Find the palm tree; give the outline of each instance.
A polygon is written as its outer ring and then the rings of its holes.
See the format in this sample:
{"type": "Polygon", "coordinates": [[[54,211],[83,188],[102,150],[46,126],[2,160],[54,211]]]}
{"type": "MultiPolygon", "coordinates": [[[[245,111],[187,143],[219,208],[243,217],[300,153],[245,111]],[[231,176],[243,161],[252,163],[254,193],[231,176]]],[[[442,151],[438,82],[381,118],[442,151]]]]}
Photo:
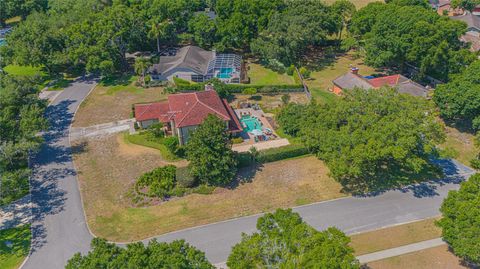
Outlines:
{"type": "Polygon", "coordinates": [[[142,84],[144,88],[145,86],[145,75],[148,68],[151,64],[150,60],[144,57],[139,57],[135,59],[134,69],[137,74],[142,76],[142,84]]]}
{"type": "Polygon", "coordinates": [[[157,52],[160,53],[160,39],[166,36],[168,27],[171,23],[169,19],[159,23],[155,21],[152,21],[148,35],[149,38],[155,38],[157,42],[157,52]]]}

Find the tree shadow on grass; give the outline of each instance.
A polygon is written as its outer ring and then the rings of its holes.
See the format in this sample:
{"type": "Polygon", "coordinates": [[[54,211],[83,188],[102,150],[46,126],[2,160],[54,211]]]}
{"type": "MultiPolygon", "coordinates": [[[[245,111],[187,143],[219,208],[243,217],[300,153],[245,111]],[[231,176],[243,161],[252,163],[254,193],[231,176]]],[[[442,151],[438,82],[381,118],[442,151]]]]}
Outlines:
{"type": "Polygon", "coordinates": [[[253,180],[258,172],[262,171],[264,166],[262,164],[256,163],[246,167],[240,168],[237,173],[237,174],[232,182],[233,183],[228,186],[229,189],[234,189],[241,185],[241,184],[254,182],[253,181],[253,180]]]}
{"type": "Polygon", "coordinates": [[[106,77],[101,80],[100,82],[102,85],[107,87],[112,86],[127,86],[131,84],[132,82],[132,77],[134,77],[130,74],[122,74],[120,75],[115,75],[110,77],[106,77]]]}
{"type": "Polygon", "coordinates": [[[400,165],[392,167],[388,169],[378,171],[376,174],[367,176],[362,179],[361,178],[345,180],[342,182],[343,192],[349,193],[355,196],[364,197],[376,196],[390,190],[398,190],[402,192],[411,192],[413,196],[418,198],[438,196],[437,188],[446,184],[459,184],[466,178],[462,176],[457,163],[451,160],[434,160],[417,173],[403,169],[400,165]]]}

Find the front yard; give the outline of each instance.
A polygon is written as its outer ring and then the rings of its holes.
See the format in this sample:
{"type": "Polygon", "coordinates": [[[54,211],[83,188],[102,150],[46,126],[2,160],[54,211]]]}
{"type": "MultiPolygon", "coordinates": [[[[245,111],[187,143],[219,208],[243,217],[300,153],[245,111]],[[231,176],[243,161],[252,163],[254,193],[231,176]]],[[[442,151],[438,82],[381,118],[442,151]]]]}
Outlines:
{"type": "MultiPolygon", "coordinates": [[[[74,154],[74,160],[78,170],[81,190],[88,223],[95,235],[116,241],[138,240],[176,230],[272,210],[281,207],[289,207],[342,197],[341,185],[328,176],[328,170],[323,163],[314,157],[298,158],[266,164],[258,169],[243,169],[239,174],[239,179],[243,182],[233,189],[217,188],[211,195],[192,194],[161,203],[151,204],[144,207],[134,207],[129,192],[136,178],[145,172],[159,166],[163,166],[171,162],[164,161],[157,150],[125,143],[122,135],[114,137],[88,141],[83,151],[74,154]]],[[[186,165],[185,161],[173,163],[178,166],[186,165]]]]}
{"type": "Polygon", "coordinates": [[[110,81],[105,81],[99,84],[81,105],[76,115],[73,125],[75,127],[87,127],[93,125],[127,119],[132,117],[132,105],[136,103],[145,102],[150,102],[164,100],[167,98],[163,91],[162,87],[149,88],[145,89],[135,86],[136,76],[126,77],[110,81]]]}

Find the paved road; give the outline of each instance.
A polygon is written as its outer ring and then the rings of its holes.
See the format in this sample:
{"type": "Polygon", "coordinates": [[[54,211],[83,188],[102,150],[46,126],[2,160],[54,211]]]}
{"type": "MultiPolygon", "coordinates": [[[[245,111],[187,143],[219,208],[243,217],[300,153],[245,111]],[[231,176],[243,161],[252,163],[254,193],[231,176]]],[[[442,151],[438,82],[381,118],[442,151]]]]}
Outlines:
{"type": "MultiPolygon", "coordinates": [[[[50,131],[45,134],[46,143],[33,161],[34,167],[34,175],[32,179],[32,199],[35,206],[33,210],[34,218],[32,226],[33,233],[32,252],[23,268],[63,268],[67,260],[76,252],[87,253],[92,237],[87,228],[84,217],[76,175],[71,156],[72,149],[69,144],[68,137],[69,127],[75,110],[96,82],[78,82],[74,83],[57,97],[48,109],[48,116],[51,121],[50,131]]],[[[357,197],[340,199],[296,208],[295,211],[299,212],[307,222],[316,228],[321,229],[331,226],[336,226],[349,234],[439,215],[438,208],[449,190],[458,189],[458,183],[473,171],[455,162],[443,161],[441,164],[449,176],[444,181],[427,183],[370,197],[357,197]]],[[[204,251],[211,262],[220,263],[225,261],[233,245],[240,240],[242,232],[249,233],[254,232],[257,215],[180,231],[156,237],[160,240],[167,241],[178,239],[184,239],[204,251]]]]}
{"type": "Polygon", "coordinates": [[[90,241],[92,237],[87,229],[84,217],[76,175],[71,156],[72,149],[68,139],[69,127],[79,103],[87,96],[91,88],[95,85],[95,81],[85,81],[79,80],[63,91],[50,105],[46,111],[51,125],[49,131],[44,134],[45,142],[39,153],[34,157],[32,164],[34,171],[31,182],[32,186],[33,218],[32,228],[33,236],[31,253],[23,268],[42,269],[63,268],[67,260],[75,253],[79,251],[84,252],[88,251],[90,241]]]}
{"type": "MultiPolygon", "coordinates": [[[[458,189],[460,182],[473,173],[474,171],[454,161],[445,160],[440,162],[448,177],[441,181],[425,183],[369,197],[349,197],[295,208],[294,211],[298,212],[306,222],[318,229],[324,229],[330,226],[335,226],[349,234],[361,232],[432,217],[439,215],[439,207],[449,190],[458,189]]],[[[206,252],[207,257],[212,263],[219,264],[225,262],[231,250],[231,247],[241,239],[241,233],[251,233],[255,231],[256,221],[259,215],[237,219],[176,232],[156,237],[160,241],[170,241],[183,238],[195,246],[206,252]]]]}

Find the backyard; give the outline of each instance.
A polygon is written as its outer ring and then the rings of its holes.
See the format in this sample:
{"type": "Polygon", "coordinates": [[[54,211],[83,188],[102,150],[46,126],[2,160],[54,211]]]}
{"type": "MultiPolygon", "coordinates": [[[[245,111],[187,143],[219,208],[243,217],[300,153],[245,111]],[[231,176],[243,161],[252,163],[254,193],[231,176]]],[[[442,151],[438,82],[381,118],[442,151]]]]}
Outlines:
{"type": "MultiPolygon", "coordinates": [[[[266,164],[261,167],[244,169],[239,172],[238,180],[242,182],[236,188],[218,188],[210,195],[192,194],[178,198],[174,198],[167,202],[152,204],[141,208],[133,206],[129,192],[136,178],[153,168],[171,163],[163,160],[158,150],[125,143],[121,133],[119,136],[87,141],[82,150],[74,154],[74,160],[78,169],[80,186],[88,223],[95,235],[116,241],[126,241],[143,239],[153,235],[161,234],[176,230],[272,210],[281,207],[289,207],[346,196],[341,191],[341,186],[327,175],[329,170],[316,157],[303,157],[266,164]]],[[[174,162],[176,166],[186,166],[186,161],[174,162]]]]}
{"type": "Polygon", "coordinates": [[[4,230],[0,230],[0,268],[5,269],[15,269],[19,267],[28,254],[30,247],[31,233],[29,225],[24,225],[19,227],[4,230]]]}
{"type": "Polygon", "coordinates": [[[250,83],[254,85],[291,85],[295,84],[293,77],[288,75],[285,73],[282,74],[265,67],[259,63],[249,62],[248,65],[249,66],[248,75],[250,78],[250,83]]]}
{"type": "Polygon", "coordinates": [[[134,76],[127,76],[113,80],[101,82],[84,101],[81,105],[75,117],[73,124],[74,127],[85,127],[98,124],[116,121],[131,118],[132,114],[132,105],[136,103],[159,101],[167,98],[163,91],[162,87],[149,88],[145,89],[134,85],[137,78],[134,76]]]}

